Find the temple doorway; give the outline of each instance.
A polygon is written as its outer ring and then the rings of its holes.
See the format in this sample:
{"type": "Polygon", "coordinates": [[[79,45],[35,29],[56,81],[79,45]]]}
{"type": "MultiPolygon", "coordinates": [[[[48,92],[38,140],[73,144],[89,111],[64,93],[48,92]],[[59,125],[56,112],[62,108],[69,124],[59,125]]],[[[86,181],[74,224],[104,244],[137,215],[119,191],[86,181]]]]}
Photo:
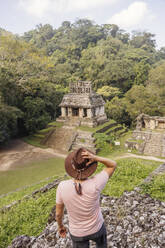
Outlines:
{"type": "Polygon", "coordinates": [[[84,117],[87,117],[87,109],[85,107],[84,112],[84,117]]]}
{"type": "Polygon", "coordinates": [[[79,116],[79,108],[72,108],[72,116],[79,116]]]}

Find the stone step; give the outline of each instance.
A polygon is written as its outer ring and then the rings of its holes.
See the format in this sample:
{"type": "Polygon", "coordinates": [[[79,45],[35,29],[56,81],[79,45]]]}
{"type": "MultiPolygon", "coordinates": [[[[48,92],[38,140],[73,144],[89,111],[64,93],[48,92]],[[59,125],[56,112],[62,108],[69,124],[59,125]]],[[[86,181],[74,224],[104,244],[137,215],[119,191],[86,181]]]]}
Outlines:
{"type": "Polygon", "coordinates": [[[121,126],[117,126],[113,128],[112,129],[107,131],[106,134],[108,135],[123,129],[123,127],[121,126]]]}
{"type": "Polygon", "coordinates": [[[95,153],[96,153],[97,149],[95,147],[83,146],[80,144],[79,145],[77,144],[72,146],[72,150],[75,150],[80,148],[83,147],[90,150],[95,153]]]}
{"type": "Polygon", "coordinates": [[[96,144],[92,143],[91,144],[82,142],[79,142],[75,141],[77,142],[73,144],[73,146],[76,145],[86,147],[84,146],[92,147],[90,148],[95,147],[96,147],[96,144]]]}
{"type": "Polygon", "coordinates": [[[70,149],[74,150],[77,149],[81,147],[84,147],[94,152],[95,153],[96,153],[96,149],[95,146],[96,146],[94,142],[95,142],[95,138],[91,136],[93,135],[92,132],[79,130],[77,132],[77,135],[72,145],[72,148],[70,149]]]}
{"type": "Polygon", "coordinates": [[[76,140],[77,143],[92,144],[95,142],[95,139],[88,139],[77,137],[76,140]]]}
{"type": "Polygon", "coordinates": [[[91,138],[89,137],[93,138],[93,133],[91,132],[86,131],[82,131],[78,130],[77,132],[79,137],[86,138],[91,138]]]}
{"type": "Polygon", "coordinates": [[[128,131],[126,130],[128,129],[122,129],[124,130],[119,130],[119,132],[117,132],[117,136],[121,136],[128,131]]]}
{"type": "Polygon", "coordinates": [[[160,133],[151,133],[150,138],[151,139],[147,140],[144,150],[144,154],[151,155],[155,154],[153,155],[157,156],[162,156],[163,146],[163,135],[160,133]]]}
{"type": "Polygon", "coordinates": [[[109,129],[117,125],[117,123],[115,122],[113,123],[109,123],[111,124],[107,125],[100,129],[95,132],[97,133],[101,133],[105,132],[109,129]]]}
{"type": "Polygon", "coordinates": [[[55,131],[48,140],[47,143],[48,146],[59,152],[61,151],[62,153],[67,152],[72,144],[72,143],[76,137],[77,134],[74,129],[70,128],[61,127],[61,128],[56,129],[55,131]]]}

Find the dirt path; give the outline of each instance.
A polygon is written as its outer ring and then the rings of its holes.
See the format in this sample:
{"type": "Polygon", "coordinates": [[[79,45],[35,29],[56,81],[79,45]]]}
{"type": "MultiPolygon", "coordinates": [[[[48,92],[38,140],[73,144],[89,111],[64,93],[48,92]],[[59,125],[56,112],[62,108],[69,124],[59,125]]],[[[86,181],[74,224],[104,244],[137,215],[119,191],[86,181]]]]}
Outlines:
{"type": "Polygon", "coordinates": [[[67,156],[66,155],[55,152],[54,150],[50,148],[44,149],[36,147],[33,146],[26,143],[21,140],[17,139],[19,140],[15,140],[9,143],[9,145],[4,148],[0,150],[0,171],[6,171],[13,168],[17,165],[19,164],[23,164],[28,163],[33,161],[38,160],[46,159],[54,157],[60,157],[64,158],[67,156]]]}
{"type": "Polygon", "coordinates": [[[143,159],[156,161],[165,163],[165,159],[161,159],[151,156],[138,155],[129,153],[127,153],[125,154],[120,156],[115,158],[115,159],[119,159],[132,157],[135,158],[139,158],[143,159]]]}
{"type": "MultiPolygon", "coordinates": [[[[23,165],[23,164],[38,160],[38,161],[41,160],[56,157],[66,158],[66,154],[62,154],[54,151],[54,150],[50,148],[44,149],[36,147],[33,146],[26,143],[19,139],[18,139],[9,143],[9,145],[4,148],[0,150],[0,171],[7,171],[7,170],[15,168],[15,166],[19,165],[23,165]]],[[[149,156],[145,156],[128,153],[127,153],[120,156],[115,158],[115,159],[128,158],[130,157],[139,158],[150,160],[157,161],[165,163],[165,159],[160,159],[155,157],[149,156]]]]}

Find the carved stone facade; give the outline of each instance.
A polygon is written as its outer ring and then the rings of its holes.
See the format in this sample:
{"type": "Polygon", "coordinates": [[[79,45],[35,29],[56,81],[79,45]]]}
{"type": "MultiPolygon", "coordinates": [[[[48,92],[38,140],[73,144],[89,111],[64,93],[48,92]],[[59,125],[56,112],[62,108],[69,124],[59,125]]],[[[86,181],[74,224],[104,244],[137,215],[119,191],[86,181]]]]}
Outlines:
{"type": "Polygon", "coordinates": [[[90,81],[79,81],[76,83],[71,83],[70,86],[70,93],[69,93],[65,95],[64,96],[60,105],[61,109],[61,115],[58,119],[58,121],[63,121],[68,123],[66,124],[72,123],[79,125],[86,125],[92,127],[96,126],[103,123],[107,121],[107,117],[105,113],[104,106],[105,103],[102,97],[94,92],[92,89],[92,85],[90,81]]]}

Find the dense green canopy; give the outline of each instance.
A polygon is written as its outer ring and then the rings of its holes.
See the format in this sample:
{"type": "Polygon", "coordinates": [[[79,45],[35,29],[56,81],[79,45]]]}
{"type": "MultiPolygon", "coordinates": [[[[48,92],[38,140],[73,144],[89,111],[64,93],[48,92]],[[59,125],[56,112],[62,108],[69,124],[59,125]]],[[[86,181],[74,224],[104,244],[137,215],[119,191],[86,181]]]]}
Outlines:
{"type": "Polygon", "coordinates": [[[0,144],[15,135],[32,133],[39,129],[43,128],[50,120],[54,120],[59,114],[59,109],[58,105],[63,95],[68,89],[69,82],[80,80],[91,80],[96,91],[103,96],[106,102],[106,112],[109,118],[112,118],[119,122],[127,125],[131,125],[138,114],[143,112],[147,114],[156,115],[165,115],[165,46],[157,51],[154,35],[148,32],[134,32],[130,34],[121,29],[116,25],[112,24],[98,25],[87,19],[79,19],[72,23],[68,21],[63,22],[59,28],[55,29],[49,24],[44,25],[40,24],[34,29],[26,33],[22,36],[16,36],[0,28],[0,135],[0,144]]]}

